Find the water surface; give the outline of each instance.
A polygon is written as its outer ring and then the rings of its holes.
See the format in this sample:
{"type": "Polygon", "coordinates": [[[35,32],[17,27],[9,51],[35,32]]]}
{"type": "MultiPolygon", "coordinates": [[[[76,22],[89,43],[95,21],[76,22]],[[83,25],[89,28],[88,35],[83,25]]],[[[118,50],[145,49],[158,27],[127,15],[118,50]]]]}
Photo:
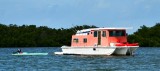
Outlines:
{"type": "Polygon", "coordinates": [[[160,69],[160,48],[153,48],[147,47],[149,48],[143,48],[141,47],[136,51],[134,56],[85,56],[67,55],[54,55],[53,53],[57,51],[61,51],[60,48],[51,47],[47,47],[43,48],[35,47],[37,48],[22,48],[22,51],[34,53],[32,52],[44,52],[44,53],[48,52],[49,54],[50,55],[40,56],[11,56],[12,52],[16,51],[17,48],[0,48],[0,71],[6,70],[9,71],[109,71],[122,71],[120,70],[127,71],[133,71],[137,70],[150,71],[159,71],[160,69]]]}

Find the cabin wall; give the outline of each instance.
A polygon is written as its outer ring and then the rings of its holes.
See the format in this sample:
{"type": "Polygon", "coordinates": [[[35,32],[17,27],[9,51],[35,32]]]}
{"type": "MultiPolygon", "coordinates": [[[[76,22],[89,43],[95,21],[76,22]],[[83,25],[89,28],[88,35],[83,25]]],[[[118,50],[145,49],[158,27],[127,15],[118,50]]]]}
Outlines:
{"type": "Polygon", "coordinates": [[[109,46],[108,42],[109,32],[106,30],[104,30],[102,31],[101,32],[101,45],[99,46],[109,46]],[[102,36],[103,32],[103,31],[107,32],[106,33],[106,36],[104,37],[102,36]]]}
{"type": "Polygon", "coordinates": [[[109,37],[109,42],[112,43],[120,43],[127,42],[127,40],[125,36],[121,37],[109,37]]]}
{"type": "Polygon", "coordinates": [[[71,46],[74,47],[81,47],[79,46],[86,47],[94,47],[98,40],[97,38],[99,37],[94,37],[93,35],[93,31],[91,35],[91,31],[88,35],[72,35],[72,39],[71,43],[72,41],[71,46]],[[78,38],[78,43],[74,42],[75,37],[76,38],[78,38]],[[87,38],[87,42],[84,42],[84,38],[87,38]]]}
{"type": "Polygon", "coordinates": [[[87,35],[72,35],[72,39],[71,43],[72,41],[71,45],[72,47],[76,47],[80,46],[85,47],[89,47],[102,46],[109,46],[108,40],[109,34],[106,30],[103,31],[106,31],[106,37],[103,37],[102,34],[102,30],[100,35],[101,37],[101,45],[98,45],[98,36],[96,37],[94,37],[94,31],[92,31],[87,35]],[[74,42],[75,37],[76,38],[78,38],[78,43],[74,42]],[[87,38],[87,42],[85,44],[84,42],[84,38],[87,38]]]}
{"type": "Polygon", "coordinates": [[[87,35],[82,35],[84,36],[80,35],[74,35],[73,34],[72,39],[71,43],[72,41],[71,46],[75,47],[78,46],[84,46],[82,47],[87,46],[87,43],[84,43],[83,40],[85,38],[87,38],[87,35]],[[74,39],[77,38],[78,40],[78,42],[75,42],[74,39]]]}
{"type": "Polygon", "coordinates": [[[98,38],[99,37],[94,37],[94,34],[92,30],[91,33],[92,31],[92,35],[90,32],[90,35],[88,37],[88,46],[92,46],[90,47],[94,46],[93,47],[97,44],[98,38]]]}
{"type": "Polygon", "coordinates": [[[110,46],[110,43],[122,43],[127,42],[127,36],[126,35],[124,36],[109,36],[109,31],[107,30],[99,30],[97,31],[101,31],[100,37],[101,39],[101,43],[102,44],[98,45],[98,36],[96,37],[94,37],[94,31],[96,30],[91,30],[88,34],[82,35],[72,35],[72,39],[71,44],[72,47],[91,47],[100,46],[105,47],[110,46]],[[106,36],[104,37],[103,35],[102,37],[103,31],[106,31],[106,36]],[[78,42],[75,42],[74,39],[77,38],[78,40],[78,42]],[[88,39],[87,40],[87,42],[84,42],[84,38],[88,39]]]}
{"type": "Polygon", "coordinates": [[[127,41],[126,31],[125,30],[119,30],[121,31],[123,32],[121,33],[122,32],[117,33],[117,32],[113,34],[113,32],[111,31],[120,31],[118,30],[112,30],[108,30],[108,34],[109,32],[110,31],[111,33],[111,34],[108,38],[109,46],[111,42],[112,43],[126,43],[127,41]]]}

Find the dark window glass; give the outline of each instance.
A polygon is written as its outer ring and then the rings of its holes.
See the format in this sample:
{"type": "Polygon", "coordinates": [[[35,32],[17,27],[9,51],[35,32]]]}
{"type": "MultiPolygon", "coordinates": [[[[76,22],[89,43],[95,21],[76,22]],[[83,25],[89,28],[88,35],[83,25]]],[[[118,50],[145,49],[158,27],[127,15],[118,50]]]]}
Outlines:
{"type": "Polygon", "coordinates": [[[106,37],[106,31],[103,31],[102,36],[105,37],[106,37]]]}
{"type": "Polygon", "coordinates": [[[94,31],[94,37],[97,37],[97,31],[94,31]]]}
{"type": "Polygon", "coordinates": [[[83,41],[85,43],[87,43],[87,38],[84,38],[83,41]]]}
{"type": "Polygon", "coordinates": [[[75,38],[74,37],[73,42],[78,43],[78,38],[75,38]]]}
{"type": "Polygon", "coordinates": [[[89,33],[86,34],[89,35],[89,33]]]}
{"type": "Polygon", "coordinates": [[[110,30],[109,32],[109,36],[125,36],[125,30],[110,30]]]}

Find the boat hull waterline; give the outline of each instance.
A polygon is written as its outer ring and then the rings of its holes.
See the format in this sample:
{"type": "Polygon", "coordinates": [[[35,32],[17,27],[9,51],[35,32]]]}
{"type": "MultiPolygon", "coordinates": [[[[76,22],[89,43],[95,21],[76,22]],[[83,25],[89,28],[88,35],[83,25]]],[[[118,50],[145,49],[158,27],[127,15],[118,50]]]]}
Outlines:
{"type": "Polygon", "coordinates": [[[62,47],[62,52],[55,52],[55,54],[60,55],[110,55],[114,53],[112,52],[114,52],[116,48],[114,47],[74,47],[62,46],[61,49],[62,47]]]}
{"type": "Polygon", "coordinates": [[[138,47],[139,46],[135,47],[131,47],[133,46],[127,47],[76,47],[62,46],[61,49],[62,47],[62,52],[55,52],[55,54],[60,55],[133,55],[133,54],[138,47]]]}

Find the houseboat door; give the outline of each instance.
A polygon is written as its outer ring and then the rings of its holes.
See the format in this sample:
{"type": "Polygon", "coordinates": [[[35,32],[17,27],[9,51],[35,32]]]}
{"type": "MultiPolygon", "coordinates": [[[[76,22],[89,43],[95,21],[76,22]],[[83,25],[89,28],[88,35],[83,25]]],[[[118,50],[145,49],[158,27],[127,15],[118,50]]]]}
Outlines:
{"type": "Polygon", "coordinates": [[[101,45],[101,31],[98,31],[98,45],[101,45]]]}

